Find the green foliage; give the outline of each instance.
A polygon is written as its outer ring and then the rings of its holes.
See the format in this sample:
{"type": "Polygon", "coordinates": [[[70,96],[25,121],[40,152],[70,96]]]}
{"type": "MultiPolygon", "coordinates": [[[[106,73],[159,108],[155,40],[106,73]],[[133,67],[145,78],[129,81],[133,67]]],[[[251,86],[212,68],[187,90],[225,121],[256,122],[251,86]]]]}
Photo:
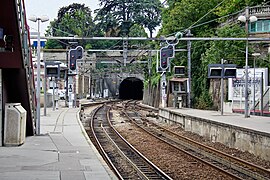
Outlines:
{"type": "Polygon", "coordinates": [[[219,16],[224,16],[233,13],[237,12],[244,9],[247,6],[253,6],[261,4],[266,1],[262,0],[231,0],[227,0],[226,2],[221,5],[221,6],[217,8],[216,13],[219,16]]]}
{"type": "Polygon", "coordinates": [[[132,1],[122,0],[113,0],[115,1],[107,0],[100,0],[101,8],[94,11],[97,13],[95,18],[95,22],[97,22],[99,28],[106,32],[107,36],[116,36],[125,35],[129,34],[130,28],[135,24],[139,24],[146,28],[150,31],[150,35],[152,35],[153,30],[159,25],[161,21],[160,17],[161,9],[161,4],[159,0],[136,0],[132,1]]]}
{"type": "MultiPolygon", "coordinates": [[[[129,36],[132,37],[147,37],[147,33],[146,33],[144,28],[141,25],[135,24],[130,28],[129,36]]],[[[147,41],[140,41],[132,40],[134,41],[129,41],[129,45],[131,49],[136,48],[136,49],[139,48],[144,48],[144,46],[146,46],[147,41]]]]}
{"type": "MultiPolygon", "coordinates": [[[[48,30],[46,35],[54,36],[75,37],[73,36],[85,37],[100,36],[104,36],[104,34],[93,22],[91,14],[91,10],[83,4],[74,3],[68,6],[59,9],[57,19],[53,20],[55,21],[50,22],[50,26],[48,30]]],[[[92,49],[90,48],[98,49],[109,48],[116,43],[112,41],[96,40],[78,40],[78,44],[82,46],[86,49],[92,49]]],[[[70,45],[68,40],[48,40],[46,44],[46,49],[61,49],[66,48],[66,46],[70,45]]]]}
{"type": "MultiPolygon", "coordinates": [[[[207,1],[201,0],[168,0],[166,8],[163,9],[162,16],[162,27],[159,33],[161,35],[169,36],[174,35],[179,31],[185,34],[185,33],[189,28],[194,37],[245,37],[245,29],[235,22],[236,23],[229,23],[225,21],[234,17],[232,16],[227,17],[227,19],[223,18],[224,24],[220,24],[220,17],[230,14],[237,14],[237,11],[244,10],[247,5],[250,6],[261,4],[263,0],[247,0],[243,1],[239,0],[229,0],[225,1],[221,0],[211,0],[207,1]],[[222,4],[218,8],[214,8],[220,3],[222,4]]],[[[245,41],[192,41],[191,73],[192,75],[192,103],[196,108],[208,109],[212,107],[212,102],[211,97],[208,92],[209,90],[209,81],[207,77],[207,68],[208,64],[217,63],[221,63],[221,59],[225,59],[229,63],[233,63],[239,66],[245,66],[245,41]]],[[[183,53],[177,53],[175,60],[173,60],[173,65],[187,65],[187,56],[183,53]]],[[[178,48],[186,47],[186,42],[179,42],[178,48]]],[[[249,47],[249,53],[254,51],[251,44],[249,47]]],[[[258,65],[264,61],[266,65],[269,60],[259,61],[258,65]]]]}
{"type": "Polygon", "coordinates": [[[213,105],[213,103],[210,95],[205,90],[199,98],[198,98],[195,108],[202,109],[211,109],[208,107],[212,107],[213,105]]]}
{"type": "Polygon", "coordinates": [[[47,40],[45,47],[47,49],[63,49],[63,46],[59,41],[55,40],[47,40]]]}
{"type": "MultiPolygon", "coordinates": [[[[202,61],[205,65],[209,64],[220,63],[222,58],[223,59],[228,61],[227,62],[236,64],[242,66],[244,65],[245,59],[245,41],[210,41],[210,46],[203,55],[202,57],[202,61]]],[[[237,25],[229,26],[227,25],[217,29],[216,33],[218,37],[244,37],[245,33],[243,29],[242,29],[237,25]]]]}
{"type": "MultiPolygon", "coordinates": [[[[91,11],[90,9],[83,4],[80,4],[74,3],[70,5],[59,9],[57,19],[53,20],[55,21],[50,22],[50,30],[47,30],[47,35],[54,36],[68,36],[66,37],[73,36],[86,37],[95,35],[94,34],[94,24],[92,20],[91,11]]],[[[47,45],[46,43],[46,48],[65,48],[68,44],[68,40],[57,41],[55,40],[48,40],[47,45]]],[[[81,46],[85,46],[87,43],[84,41],[80,41],[78,42],[81,46]]]]}
{"type": "Polygon", "coordinates": [[[147,33],[146,33],[144,28],[143,27],[143,26],[136,24],[134,24],[130,29],[129,36],[132,37],[147,37],[147,33]]]}
{"type": "MultiPolygon", "coordinates": [[[[211,9],[216,6],[219,1],[220,3],[220,0],[211,0],[207,1],[203,0],[183,0],[179,1],[169,1],[168,4],[170,5],[169,7],[164,9],[162,15],[162,28],[160,32],[162,34],[174,34],[179,31],[185,31],[188,29],[211,9]]],[[[197,23],[199,23],[214,19],[216,18],[216,15],[212,13],[207,16],[200,21],[197,23]]],[[[207,26],[202,26],[204,27],[197,28],[191,31],[195,35],[201,30],[207,28],[207,26]]],[[[209,26],[214,26],[217,24],[214,22],[209,26]]]]}

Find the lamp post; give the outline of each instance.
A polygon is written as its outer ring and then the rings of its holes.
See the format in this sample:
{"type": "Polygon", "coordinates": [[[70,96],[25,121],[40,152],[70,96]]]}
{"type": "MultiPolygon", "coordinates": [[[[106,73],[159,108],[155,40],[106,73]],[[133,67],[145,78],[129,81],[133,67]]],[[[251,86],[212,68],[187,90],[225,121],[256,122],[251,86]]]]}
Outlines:
{"type": "Polygon", "coordinates": [[[248,22],[253,22],[257,21],[257,17],[255,16],[249,16],[249,8],[247,7],[245,11],[245,16],[242,15],[238,17],[238,20],[245,23],[246,39],[246,46],[245,63],[245,118],[248,118],[249,116],[249,112],[248,114],[249,109],[249,105],[248,100],[249,100],[248,93],[248,39],[249,35],[248,26],[248,22]]]}
{"type": "Polygon", "coordinates": [[[253,65],[254,72],[253,73],[253,113],[255,116],[255,100],[256,102],[255,95],[255,89],[256,91],[255,84],[255,80],[256,76],[255,72],[256,74],[255,68],[255,64],[256,66],[255,61],[257,56],[260,56],[260,53],[252,53],[252,56],[254,56],[253,65]]]}
{"type": "Polygon", "coordinates": [[[37,46],[37,84],[36,97],[37,101],[36,114],[36,134],[39,135],[40,135],[40,22],[45,22],[49,20],[50,19],[46,16],[37,17],[35,16],[31,16],[30,15],[29,20],[34,22],[38,22],[37,46]]]}

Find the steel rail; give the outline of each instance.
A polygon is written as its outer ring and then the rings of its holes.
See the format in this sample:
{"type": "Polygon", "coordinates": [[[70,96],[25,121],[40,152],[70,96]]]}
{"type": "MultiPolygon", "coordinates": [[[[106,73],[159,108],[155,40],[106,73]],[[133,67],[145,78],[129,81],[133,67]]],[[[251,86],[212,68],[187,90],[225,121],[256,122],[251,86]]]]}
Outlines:
{"type": "Polygon", "coordinates": [[[190,152],[187,151],[183,149],[178,147],[178,146],[172,144],[163,139],[158,135],[156,135],[152,133],[143,127],[136,123],[134,119],[130,117],[129,116],[127,112],[124,112],[126,116],[127,117],[129,118],[131,122],[132,122],[138,127],[150,135],[158,139],[174,148],[194,158],[199,161],[208,165],[216,169],[232,178],[237,179],[243,179],[230,172],[219,167],[214,164],[207,161],[197,156],[196,156],[190,152]]]}
{"type": "Polygon", "coordinates": [[[109,113],[108,115],[108,121],[110,125],[110,126],[117,135],[119,137],[134,151],[144,160],[156,171],[160,174],[161,174],[164,179],[172,180],[170,179],[173,179],[169,176],[159,168],[147,158],[142,154],[134,147],[122,136],[121,135],[113,126],[111,123],[109,116],[109,113]]]}
{"type": "Polygon", "coordinates": [[[209,156],[214,156],[211,154],[214,154],[220,158],[215,158],[215,160],[219,160],[225,163],[229,166],[234,168],[238,171],[247,175],[255,179],[261,179],[270,178],[270,171],[260,166],[253,164],[249,162],[233,156],[208,146],[184,136],[178,134],[166,128],[159,126],[158,124],[152,123],[154,125],[163,130],[162,132],[166,131],[179,139],[180,139],[185,142],[188,146],[192,148],[192,144],[197,147],[201,150],[203,150],[206,152],[208,152],[209,156]],[[239,164],[242,166],[240,167],[235,164],[239,164]],[[226,158],[227,162],[224,162],[226,158]],[[249,171],[252,170],[254,171],[249,171]]]}
{"type": "MultiPolygon", "coordinates": [[[[142,178],[143,179],[155,178],[164,179],[171,179],[171,178],[158,168],[148,160],[144,157],[134,148],[124,140],[122,136],[120,137],[118,132],[114,129],[110,121],[110,109],[109,107],[106,111],[106,120],[102,120],[102,122],[98,122],[101,126],[102,132],[101,136],[105,135],[107,140],[111,141],[112,145],[113,143],[114,148],[117,148],[118,154],[119,155],[128,161],[128,162],[138,174],[138,176],[142,178]],[[126,147],[116,147],[119,146],[119,138],[121,139],[120,143],[125,144],[126,147]],[[120,151],[126,150],[125,153],[120,151]],[[138,161],[141,157],[143,160],[138,161]],[[108,127],[104,125],[108,123],[108,127]],[[132,155],[134,154],[138,154],[136,156],[132,155]],[[131,151],[127,149],[132,149],[131,151]],[[132,151],[134,153],[129,153],[132,151]],[[148,165],[143,165],[143,164],[147,164],[148,165]],[[134,156],[133,158],[130,156],[134,156]]],[[[107,153],[102,146],[103,146],[100,140],[97,136],[97,133],[95,129],[94,120],[94,115],[95,117],[100,109],[106,107],[104,106],[100,106],[93,114],[92,118],[91,127],[93,133],[95,137],[95,140],[100,147],[99,146],[100,151],[102,148],[102,153],[104,158],[111,158],[105,153],[107,153]]],[[[119,173],[118,177],[119,176],[124,177],[119,171],[115,171],[119,173]]],[[[113,163],[110,159],[105,161],[113,163]]],[[[109,144],[107,142],[104,144],[109,144]]],[[[117,169],[115,166],[111,166],[114,167],[117,169]]]]}
{"type": "Polygon", "coordinates": [[[91,117],[90,125],[92,134],[94,138],[96,144],[97,144],[99,151],[109,166],[110,167],[111,167],[113,171],[119,179],[123,180],[123,178],[120,173],[114,165],[103,148],[97,137],[97,135],[93,132],[95,132],[94,129],[94,118],[100,108],[101,109],[104,105],[104,104],[94,109],[93,113],[91,117]]]}
{"type": "MultiPolygon", "coordinates": [[[[204,153],[208,155],[206,156],[212,156],[212,158],[214,153],[216,157],[213,158],[213,159],[230,167],[232,167],[237,171],[238,171],[255,179],[261,179],[270,178],[270,171],[260,166],[253,164],[249,162],[233,156],[205,145],[199,142],[193,140],[184,136],[178,134],[168,129],[158,125],[158,124],[151,122],[146,119],[145,120],[162,130],[158,130],[165,136],[167,136],[163,133],[166,131],[174,136],[178,137],[178,140],[180,140],[184,141],[187,147],[190,148],[195,151],[194,146],[199,147],[197,148],[206,152],[204,153]],[[238,166],[235,164],[239,164],[238,166]],[[224,160],[226,159],[227,161],[224,160]],[[252,170],[254,171],[249,171],[252,170]]],[[[137,126],[141,126],[137,123],[131,118],[131,119],[137,126]]]]}

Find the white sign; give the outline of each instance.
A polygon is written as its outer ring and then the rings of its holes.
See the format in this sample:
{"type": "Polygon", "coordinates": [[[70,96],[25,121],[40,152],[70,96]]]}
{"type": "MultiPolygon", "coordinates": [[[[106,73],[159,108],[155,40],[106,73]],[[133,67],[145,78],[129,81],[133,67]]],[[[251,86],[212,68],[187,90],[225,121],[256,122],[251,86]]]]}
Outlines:
{"type": "MultiPolygon", "coordinates": [[[[254,68],[249,68],[248,71],[248,91],[251,95],[252,93],[252,98],[255,94],[255,99],[257,100],[260,96],[261,77],[263,74],[263,82],[264,90],[265,92],[267,85],[268,87],[268,69],[266,68],[255,68],[255,75],[254,72],[254,68]],[[255,88],[255,92],[254,94],[254,90],[255,88]]],[[[228,99],[231,100],[239,100],[244,101],[245,99],[245,69],[237,69],[236,76],[236,78],[229,78],[228,81],[228,99]]]]}

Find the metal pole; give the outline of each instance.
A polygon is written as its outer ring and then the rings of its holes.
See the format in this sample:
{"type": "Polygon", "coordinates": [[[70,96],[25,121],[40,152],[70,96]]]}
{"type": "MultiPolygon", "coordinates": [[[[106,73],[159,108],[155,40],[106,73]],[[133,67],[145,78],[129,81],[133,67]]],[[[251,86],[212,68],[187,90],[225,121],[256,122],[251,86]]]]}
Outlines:
{"type": "Polygon", "coordinates": [[[221,105],[221,115],[223,115],[223,108],[224,94],[224,78],[223,80],[224,73],[224,69],[223,65],[224,63],[224,59],[221,60],[222,68],[221,83],[221,103],[220,101],[221,105]]]}
{"type": "Polygon", "coordinates": [[[52,80],[53,82],[53,112],[55,109],[55,81],[54,76],[52,80]]]}
{"type": "Polygon", "coordinates": [[[90,99],[94,98],[92,96],[92,86],[93,80],[92,82],[93,75],[92,77],[92,72],[91,70],[90,74],[89,78],[90,76],[89,83],[89,89],[90,99]]]}
{"type": "Polygon", "coordinates": [[[261,74],[261,111],[260,115],[263,116],[263,108],[264,110],[263,105],[263,95],[264,91],[263,93],[264,89],[263,78],[263,71],[261,74]]]}
{"type": "MultiPolygon", "coordinates": [[[[117,41],[124,40],[128,41],[133,40],[137,40],[154,41],[152,40],[160,41],[169,40],[167,41],[174,40],[175,40],[175,37],[169,38],[155,38],[137,37],[95,37],[61,37],[51,36],[47,37],[43,36],[42,39],[49,39],[68,40],[119,40],[117,41]]],[[[214,41],[226,40],[231,41],[242,41],[246,40],[246,37],[242,37],[238,38],[234,37],[183,37],[178,39],[181,41],[185,41],[189,40],[194,41],[209,41],[207,40],[214,41]]],[[[270,38],[266,37],[251,37],[250,36],[249,41],[270,41],[270,38]]],[[[30,36],[31,39],[35,39],[37,37],[35,36],[30,36]]]]}
{"type": "Polygon", "coordinates": [[[37,96],[36,94],[37,102],[37,106],[36,111],[37,115],[36,124],[36,134],[39,135],[40,135],[40,20],[38,20],[38,31],[37,48],[37,92],[36,90],[37,96]]]}
{"type": "Polygon", "coordinates": [[[152,71],[152,51],[149,51],[149,55],[148,64],[148,71],[149,77],[151,77],[152,71]]]}
{"type": "Polygon", "coordinates": [[[248,100],[249,102],[248,87],[248,20],[249,16],[248,11],[248,7],[246,10],[246,20],[245,24],[246,36],[246,49],[245,70],[245,97],[245,118],[248,118],[249,116],[249,104],[248,100]]]}
{"type": "MultiPolygon", "coordinates": [[[[191,106],[191,41],[189,40],[187,41],[187,45],[188,55],[187,53],[188,59],[188,89],[189,87],[188,94],[188,108],[192,107],[191,106]]],[[[191,36],[190,30],[188,30],[187,36],[191,36]]]]}
{"type": "Polygon", "coordinates": [[[253,74],[254,72],[253,79],[254,77],[253,82],[253,115],[255,115],[255,99],[256,101],[255,96],[255,88],[256,90],[255,85],[255,77],[256,79],[255,72],[255,56],[253,62],[254,71],[253,74]]]}
{"type": "Polygon", "coordinates": [[[66,86],[65,93],[65,106],[68,107],[69,107],[69,103],[68,100],[69,102],[68,84],[69,86],[68,81],[68,73],[69,69],[68,65],[69,53],[68,54],[69,50],[69,47],[67,47],[66,52],[66,64],[68,68],[67,69],[65,72],[65,76],[66,74],[65,79],[65,88],[66,86]]]}
{"type": "Polygon", "coordinates": [[[161,92],[162,106],[164,109],[166,106],[167,97],[166,94],[166,82],[167,84],[166,79],[166,72],[163,72],[161,76],[162,76],[161,79],[161,92]]]}
{"type": "Polygon", "coordinates": [[[44,59],[44,116],[46,116],[47,101],[47,91],[46,93],[47,89],[47,76],[46,67],[46,63],[44,59]]]}
{"type": "Polygon", "coordinates": [[[245,70],[245,118],[248,118],[249,116],[249,104],[248,100],[249,102],[248,87],[248,39],[246,42],[246,55],[245,70]]]}
{"type": "Polygon", "coordinates": [[[123,43],[123,54],[124,66],[126,66],[127,58],[128,45],[128,41],[126,40],[124,40],[123,43]]]}

